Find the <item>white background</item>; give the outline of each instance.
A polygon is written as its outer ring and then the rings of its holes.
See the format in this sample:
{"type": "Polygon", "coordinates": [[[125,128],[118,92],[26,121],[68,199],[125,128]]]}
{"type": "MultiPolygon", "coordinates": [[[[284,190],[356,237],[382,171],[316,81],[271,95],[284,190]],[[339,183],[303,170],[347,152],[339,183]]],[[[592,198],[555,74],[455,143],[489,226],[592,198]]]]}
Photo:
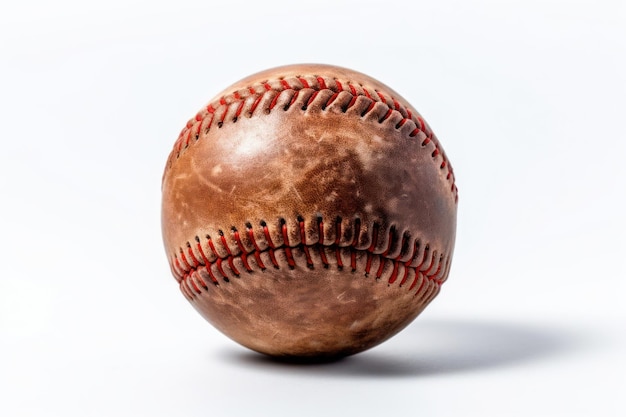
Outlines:
{"type": "Polygon", "coordinates": [[[60,1],[3,1],[0,14],[0,416],[318,416],[322,415],[519,416],[626,415],[625,203],[626,109],[626,7],[624,1],[399,1],[309,2],[175,1],[169,5],[141,0],[100,2],[60,1]],[[269,67],[298,62],[332,63],[362,71],[390,85],[417,107],[437,133],[456,171],[460,193],[457,246],[451,275],[438,298],[409,328],[379,347],[337,363],[305,366],[275,363],[236,345],[208,325],[183,298],[170,274],[160,233],[160,182],[165,160],[181,128],[213,95],[241,77],[269,67]]]}

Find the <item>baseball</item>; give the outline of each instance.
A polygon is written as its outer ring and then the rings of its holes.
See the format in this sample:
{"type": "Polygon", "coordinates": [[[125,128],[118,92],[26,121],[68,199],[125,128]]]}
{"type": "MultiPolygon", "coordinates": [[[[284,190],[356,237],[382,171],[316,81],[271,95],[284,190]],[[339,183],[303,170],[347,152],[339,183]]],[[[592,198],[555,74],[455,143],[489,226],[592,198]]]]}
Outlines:
{"type": "Polygon", "coordinates": [[[381,343],[403,329],[435,298],[449,275],[456,232],[457,189],[452,168],[439,140],[419,113],[398,93],[375,79],[350,69],[324,65],[293,65],[263,71],[239,81],[216,96],[188,122],[180,134],[167,161],[162,183],[162,229],[164,244],[172,272],[182,292],[199,313],[224,334],[244,346],[267,355],[286,357],[339,357],[357,353],[381,343]]]}

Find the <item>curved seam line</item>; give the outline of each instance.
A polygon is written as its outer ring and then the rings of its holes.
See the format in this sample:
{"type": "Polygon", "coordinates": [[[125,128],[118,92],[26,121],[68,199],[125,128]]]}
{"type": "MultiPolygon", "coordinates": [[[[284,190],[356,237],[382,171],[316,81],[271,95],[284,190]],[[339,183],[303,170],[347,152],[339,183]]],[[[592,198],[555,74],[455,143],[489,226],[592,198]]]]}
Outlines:
{"type": "MultiPolygon", "coordinates": [[[[366,87],[361,86],[363,93],[356,91],[351,82],[347,82],[350,91],[344,89],[337,79],[335,89],[328,87],[322,77],[314,77],[319,85],[313,86],[307,82],[303,82],[301,76],[296,78],[304,85],[301,87],[290,85],[283,77],[271,82],[279,81],[281,89],[273,88],[268,81],[259,84],[264,88],[259,94],[253,86],[245,88],[239,91],[246,91],[251,95],[244,97],[238,91],[224,96],[206,106],[204,114],[199,113],[193,118],[189,120],[181,132],[168,159],[168,167],[171,166],[172,156],[175,152],[177,158],[190,144],[193,127],[197,125],[195,139],[199,139],[202,124],[207,117],[211,116],[209,124],[205,129],[205,135],[209,131],[217,112],[220,107],[226,107],[217,125],[219,129],[223,125],[230,106],[235,103],[245,103],[247,98],[258,94],[252,106],[249,117],[251,116],[262,98],[268,91],[277,92],[265,113],[271,112],[274,108],[281,93],[288,91],[294,91],[296,96],[299,91],[306,88],[314,90],[313,94],[303,109],[304,113],[322,90],[335,92],[322,107],[322,111],[335,100],[337,93],[344,92],[352,95],[353,99],[348,105],[346,109],[354,105],[356,96],[367,97],[372,103],[361,116],[362,117],[371,111],[377,102],[388,106],[388,111],[378,123],[388,120],[391,114],[395,111],[401,114],[403,119],[396,124],[396,128],[400,128],[409,120],[417,126],[409,133],[409,137],[415,137],[421,130],[426,136],[421,146],[424,146],[432,141],[435,147],[431,155],[434,161],[438,155],[442,158],[440,169],[447,169],[448,173],[446,179],[451,182],[451,190],[457,203],[458,201],[458,189],[456,185],[453,170],[438,140],[422,118],[411,113],[408,106],[401,104],[390,95],[386,94],[392,100],[385,100],[384,95],[380,90],[375,90],[375,95],[369,93],[366,87]],[[235,100],[226,100],[232,97],[235,100]],[[377,96],[381,101],[376,100],[377,96]]],[[[235,115],[231,120],[234,124],[239,118],[245,104],[239,104],[235,115]]],[[[284,110],[288,110],[295,101],[292,96],[291,103],[285,105],[284,110]]]]}
{"type": "MultiPolygon", "coordinates": [[[[429,274],[437,257],[432,253],[429,268],[423,271],[419,270],[427,260],[426,254],[424,254],[420,264],[415,266],[406,265],[406,263],[412,261],[413,257],[407,262],[402,262],[396,258],[384,256],[384,253],[374,254],[368,249],[358,249],[351,246],[339,246],[335,244],[325,245],[318,243],[308,245],[303,243],[293,246],[288,246],[284,244],[277,246],[269,246],[265,249],[252,251],[235,255],[231,254],[223,257],[218,257],[213,261],[200,262],[194,258],[194,265],[190,265],[181,249],[180,256],[187,268],[182,268],[176,256],[175,261],[179,268],[176,273],[180,285],[191,285],[196,293],[200,294],[201,290],[195,284],[191,278],[202,266],[206,269],[215,287],[220,285],[211,270],[212,265],[216,265],[225,282],[230,282],[221,265],[226,260],[236,278],[242,274],[233,266],[234,259],[240,258],[248,273],[265,271],[268,267],[254,268],[248,269],[249,264],[246,259],[250,256],[256,257],[262,253],[273,252],[281,249],[286,251],[296,248],[301,248],[305,252],[312,248],[324,248],[349,249],[353,253],[365,253],[369,256],[393,262],[394,271],[388,282],[391,286],[397,279],[397,268],[400,264],[404,264],[405,269],[411,269],[415,271],[416,275],[411,284],[409,290],[413,289],[417,283],[418,278],[417,273],[421,273],[426,280],[440,286],[445,282],[445,278],[437,278],[446,267],[442,265],[447,257],[440,256],[439,264],[435,273],[429,274]]],[[[281,269],[281,266],[274,256],[270,255],[274,269],[281,269]]],[[[282,264],[282,269],[286,266],[294,270],[294,265],[287,255],[287,265],[282,264]]],[[[377,281],[382,275],[382,269],[379,265],[379,272],[374,274],[377,281]]],[[[202,287],[207,291],[209,287],[205,281],[200,277],[203,283],[202,287]]],[[[399,284],[401,288],[405,283],[406,275],[399,284]]],[[[420,292],[424,284],[423,281],[415,295],[420,292]]],[[[307,256],[307,264],[310,268],[314,268],[313,264],[308,262],[307,256]]],[[[371,275],[371,270],[364,273],[366,277],[371,275]]],[[[331,264],[323,263],[323,268],[327,268],[331,264]]],[[[352,268],[352,272],[356,272],[356,268],[352,268]]],[[[345,268],[337,266],[339,270],[345,268]]]]}

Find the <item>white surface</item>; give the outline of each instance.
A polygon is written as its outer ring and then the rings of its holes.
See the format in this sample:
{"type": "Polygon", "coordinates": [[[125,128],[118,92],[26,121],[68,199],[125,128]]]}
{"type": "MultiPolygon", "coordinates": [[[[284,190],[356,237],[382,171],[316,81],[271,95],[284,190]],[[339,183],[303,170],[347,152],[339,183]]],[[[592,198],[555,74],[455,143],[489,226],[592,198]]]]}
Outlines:
{"type": "Polygon", "coordinates": [[[0,222],[2,241],[0,272],[0,415],[5,416],[270,416],[370,415],[487,416],[626,416],[625,266],[626,46],[626,9],[622,1],[523,1],[353,2],[215,2],[177,1],[177,8],[147,1],[70,2],[4,2],[0,7],[0,222]],[[374,76],[399,91],[426,117],[442,141],[457,174],[460,193],[457,248],[451,275],[439,297],[414,324],[384,345],[337,363],[305,366],[274,363],[235,345],[203,321],[180,294],[167,266],[160,235],[160,179],[166,158],[183,124],[218,91],[243,76],[268,67],[297,62],[321,62],[347,66],[374,76]]]}

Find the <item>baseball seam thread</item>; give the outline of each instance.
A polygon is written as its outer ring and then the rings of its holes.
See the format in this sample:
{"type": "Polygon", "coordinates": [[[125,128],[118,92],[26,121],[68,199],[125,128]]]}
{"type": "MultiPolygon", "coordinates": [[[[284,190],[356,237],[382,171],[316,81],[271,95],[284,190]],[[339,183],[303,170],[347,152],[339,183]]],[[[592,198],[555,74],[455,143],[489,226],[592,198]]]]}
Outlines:
{"type": "Polygon", "coordinates": [[[330,82],[319,76],[313,76],[310,83],[304,76],[297,76],[289,82],[284,78],[268,81],[228,94],[209,104],[193,118],[189,120],[179,135],[168,161],[168,167],[189,147],[192,139],[199,140],[204,125],[204,135],[215,125],[221,129],[232,106],[236,108],[229,121],[236,123],[242,115],[251,118],[266,94],[275,94],[264,111],[267,115],[277,106],[279,98],[284,92],[294,92],[288,104],[283,105],[283,110],[289,110],[303,91],[312,90],[311,96],[301,108],[305,113],[323,91],[333,92],[320,107],[323,112],[338,98],[340,93],[352,95],[347,105],[341,107],[341,111],[345,113],[350,108],[354,106],[358,98],[370,100],[370,105],[360,114],[363,118],[374,109],[378,102],[387,106],[387,111],[377,122],[382,123],[390,119],[394,112],[398,112],[402,117],[395,125],[395,129],[402,129],[408,122],[413,124],[408,136],[413,138],[422,133],[424,137],[421,142],[422,148],[432,143],[434,147],[431,156],[435,164],[440,159],[439,168],[447,170],[446,179],[450,184],[450,188],[456,202],[458,202],[458,191],[453,170],[435,135],[420,115],[413,114],[407,106],[402,104],[390,95],[375,89],[373,94],[361,84],[346,82],[347,90],[341,81],[335,78],[330,82]]]}
{"type": "Polygon", "coordinates": [[[375,273],[376,280],[380,280],[384,273],[385,266],[390,262],[393,268],[388,280],[389,286],[399,280],[400,288],[407,283],[412,269],[414,276],[408,290],[412,290],[419,284],[415,296],[425,291],[431,291],[433,287],[439,288],[447,277],[450,265],[450,258],[431,250],[430,245],[426,244],[420,256],[421,242],[417,239],[413,241],[412,249],[409,249],[409,237],[406,232],[402,235],[399,254],[393,258],[388,255],[392,247],[398,240],[393,227],[389,229],[389,237],[386,248],[381,254],[374,253],[379,238],[380,228],[377,223],[373,223],[371,243],[367,249],[357,249],[361,226],[360,219],[355,219],[353,223],[354,236],[349,245],[340,246],[342,231],[340,217],[336,223],[335,240],[329,244],[324,244],[325,226],[321,217],[317,218],[319,239],[315,242],[307,243],[304,219],[298,215],[298,229],[301,243],[290,245],[287,224],[283,218],[280,223],[280,235],[284,242],[276,246],[265,221],[260,222],[266,247],[262,249],[257,241],[251,224],[246,222],[246,234],[253,247],[253,250],[246,250],[238,230],[232,227],[232,238],[241,252],[234,254],[228,244],[224,233],[220,229],[217,240],[227,255],[220,256],[213,239],[207,234],[204,249],[199,235],[195,237],[195,252],[190,241],[186,245],[186,251],[180,248],[178,253],[174,254],[171,264],[173,273],[180,285],[182,293],[191,300],[204,291],[209,291],[209,284],[220,286],[220,279],[230,283],[229,275],[224,269],[224,262],[237,279],[242,273],[235,265],[235,260],[239,259],[246,272],[265,271],[269,266],[277,269],[284,268],[295,269],[296,263],[292,251],[299,248],[304,254],[308,268],[315,269],[315,264],[310,251],[316,251],[324,268],[329,268],[331,264],[327,256],[334,252],[338,269],[343,270],[342,250],[350,250],[350,267],[353,273],[357,271],[357,253],[366,253],[366,260],[364,272],[366,277],[372,273],[372,266],[374,259],[378,260],[379,265],[375,273]],[[285,258],[276,258],[276,251],[284,250],[285,258]],[[270,262],[266,264],[261,258],[261,254],[267,254],[270,262]],[[406,262],[402,260],[410,251],[411,255],[406,262]],[[400,278],[399,270],[402,265],[404,272],[400,278]],[[254,259],[256,266],[250,264],[249,259],[254,259]],[[415,264],[416,258],[420,258],[419,263],[415,264]]]}

